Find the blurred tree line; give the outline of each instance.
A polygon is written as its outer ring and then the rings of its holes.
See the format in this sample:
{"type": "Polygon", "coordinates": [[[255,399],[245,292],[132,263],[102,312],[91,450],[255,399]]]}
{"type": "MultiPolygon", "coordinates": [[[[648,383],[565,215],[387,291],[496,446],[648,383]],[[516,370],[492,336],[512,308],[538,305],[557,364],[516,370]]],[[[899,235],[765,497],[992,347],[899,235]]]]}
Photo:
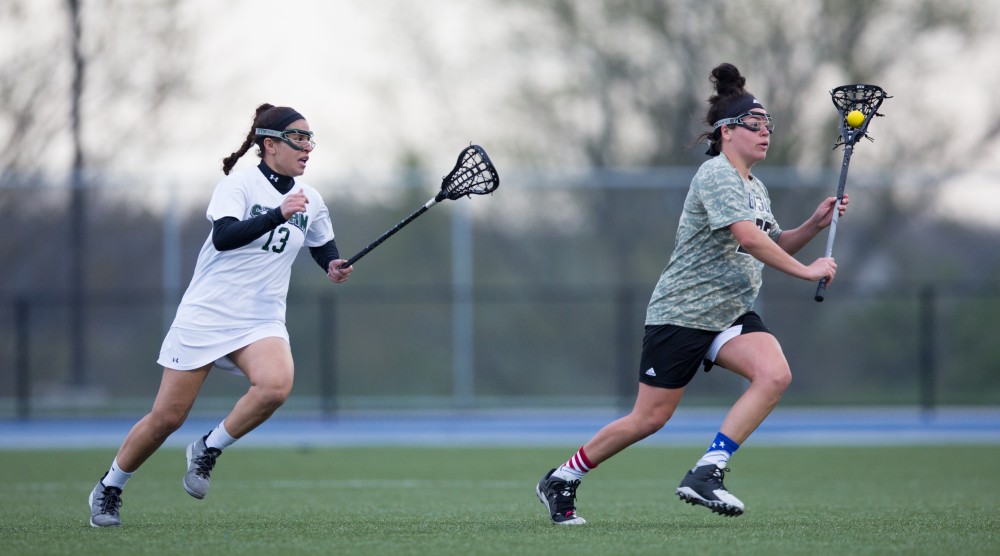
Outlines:
{"type": "MultiPolygon", "coordinates": [[[[816,364],[806,354],[820,355],[828,373],[802,373],[796,380],[815,395],[842,379],[841,401],[860,386],[877,402],[914,401],[920,385],[908,376],[937,357],[963,389],[951,401],[981,403],[999,398],[987,379],[1000,355],[976,332],[996,318],[999,261],[997,230],[943,218],[933,211],[948,169],[981,166],[1000,132],[1000,110],[976,105],[977,128],[950,126],[939,81],[927,78],[939,69],[941,51],[974,54],[992,38],[991,5],[976,0],[761,2],[592,0],[501,3],[479,0],[499,25],[507,25],[503,102],[482,117],[498,118],[490,145],[507,188],[466,208],[473,216],[477,390],[483,395],[603,396],[629,388],[645,301],[670,251],[686,183],[704,157],[692,140],[702,130],[709,71],[722,60],[735,63],[778,122],[776,141],[757,173],[772,187],[776,215],[784,227],[795,227],[836,184],[836,113],[825,96],[830,87],[851,82],[881,83],[892,95],[871,130],[878,142],[859,145],[849,186],[855,201],[834,253],[845,272],[821,310],[811,305],[809,285],[770,273],[761,300],[796,351],[792,367],[816,364]],[[928,352],[919,334],[926,296],[933,296],[940,343],[928,352]],[[946,171],[927,168],[931,158],[946,171]]],[[[164,210],[133,201],[122,182],[143,180],[116,172],[116,159],[154,156],[164,107],[195,95],[185,71],[196,35],[182,15],[185,0],[32,2],[13,0],[0,6],[0,28],[7,44],[0,64],[0,216],[14,232],[0,237],[0,311],[5,311],[0,366],[15,364],[14,298],[48,305],[32,324],[33,371],[48,373],[49,384],[73,383],[75,364],[89,382],[117,384],[137,367],[150,367],[162,335],[164,210]],[[53,7],[66,24],[33,30],[34,11],[53,7]]],[[[320,328],[329,302],[336,306],[337,391],[377,398],[381,382],[367,373],[389,369],[401,395],[447,395],[452,271],[449,216],[435,213],[369,255],[350,288],[332,293],[308,256],[298,263],[289,305],[300,309],[302,368],[319,367],[325,359],[312,345],[334,341],[320,328]]],[[[373,189],[376,204],[334,184],[313,183],[329,196],[343,252],[359,248],[425,201],[429,192],[419,187],[373,189]]],[[[439,116],[447,121],[457,71],[419,30],[432,10],[383,3],[405,12],[400,33],[431,90],[443,92],[439,116]]],[[[180,231],[185,281],[208,229],[203,205],[170,214],[180,231]]],[[[402,183],[435,184],[419,143],[396,145],[402,183]]],[[[4,371],[0,391],[13,392],[13,374],[4,371]]],[[[819,238],[800,258],[820,256],[819,238]]],[[[325,379],[308,373],[306,392],[325,379]]],[[[998,84],[995,71],[973,83],[998,84]]],[[[428,129],[427,142],[443,133],[428,129]]]]}

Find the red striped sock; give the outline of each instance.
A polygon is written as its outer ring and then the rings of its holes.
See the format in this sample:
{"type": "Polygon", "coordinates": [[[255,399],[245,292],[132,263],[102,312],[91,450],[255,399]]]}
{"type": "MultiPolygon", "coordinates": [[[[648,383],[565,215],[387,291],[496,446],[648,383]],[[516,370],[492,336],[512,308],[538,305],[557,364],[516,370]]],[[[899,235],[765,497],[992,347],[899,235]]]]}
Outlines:
{"type": "Polygon", "coordinates": [[[582,446],[572,457],[559,467],[554,474],[562,477],[567,480],[581,479],[588,472],[597,467],[596,464],[591,463],[582,446]]]}

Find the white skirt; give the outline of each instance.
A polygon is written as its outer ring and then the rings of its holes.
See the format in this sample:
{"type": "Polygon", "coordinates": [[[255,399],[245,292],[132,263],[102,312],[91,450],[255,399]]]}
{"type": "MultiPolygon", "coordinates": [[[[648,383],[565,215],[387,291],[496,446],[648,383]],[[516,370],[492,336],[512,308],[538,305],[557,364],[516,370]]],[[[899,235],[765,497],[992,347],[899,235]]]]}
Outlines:
{"type": "Polygon", "coordinates": [[[279,337],[288,342],[289,338],[285,325],[278,323],[268,323],[249,328],[212,330],[194,330],[175,327],[171,327],[163,341],[157,363],[166,368],[183,371],[198,369],[210,363],[221,370],[233,374],[240,375],[244,374],[228,356],[235,351],[261,339],[269,337],[279,337]]]}

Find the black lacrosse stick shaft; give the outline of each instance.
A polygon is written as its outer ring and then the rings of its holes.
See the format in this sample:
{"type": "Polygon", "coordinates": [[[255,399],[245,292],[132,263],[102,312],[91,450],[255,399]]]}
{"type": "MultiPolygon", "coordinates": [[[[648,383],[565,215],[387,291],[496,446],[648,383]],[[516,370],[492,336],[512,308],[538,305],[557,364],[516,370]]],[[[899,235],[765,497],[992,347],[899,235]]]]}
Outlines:
{"type": "MultiPolygon", "coordinates": [[[[845,148],[835,204],[824,257],[831,257],[835,237],[846,184],[849,165],[854,146],[861,138],[866,137],[868,125],[874,117],[879,116],[878,109],[884,99],[891,98],[881,87],[865,84],[854,84],[837,87],[831,92],[832,100],[840,115],[841,138],[835,146],[844,145],[845,148]],[[850,110],[859,110],[866,116],[860,127],[852,128],[846,120],[850,110]]],[[[824,278],[819,281],[814,299],[818,302],[823,302],[828,278],[824,278]]]]}
{"type": "Polygon", "coordinates": [[[419,209],[384,233],[378,238],[337,268],[343,269],[352,265],[382,243],[391,236],[407,225],[425,212],[438,201],[436,198],[430,201],[419,209]]]}
{"type": "Polygon", "coordinates": [[[338,268],[345,268],[353,264],[436,204],[447,199],[456,200],[464,196],[490,194],[499,187],[499,177],[494,166],[483,148],[477,145],[471,145],[461,152],[454,168],[442,180],[441,190],[419,209],[390,229],[338,268]]]}
{"type": "MultiPolygon", "coordinates": [[[[839,219],[839,213],[846,186],[849,165],[854,143],[850,142],[846,144],[844,154],[837,191],[837,197],[832,218],[824,256],[831,257],[839,219]]],[[[824,294],[828,280],[825,276],[819,283],[814,298],[816,302],[820,302],[824,301],[824,294]]]]}

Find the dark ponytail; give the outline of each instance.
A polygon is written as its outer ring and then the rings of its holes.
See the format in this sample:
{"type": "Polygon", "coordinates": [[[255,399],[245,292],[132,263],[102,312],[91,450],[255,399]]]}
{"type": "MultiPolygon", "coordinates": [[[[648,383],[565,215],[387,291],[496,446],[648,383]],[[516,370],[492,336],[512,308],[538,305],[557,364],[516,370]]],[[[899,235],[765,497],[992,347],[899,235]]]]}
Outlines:
{"type": "Polygon", "coordinates": [[[257,128],[284,130],[287,125],[296,120],[304,118],[298,112],[289,107],[278,107],[265,103],[257,107],[251,128],[240,148],[224,159],[222,169],[224,174],[228,175],[237,162],[249,149],[255,142],[259,148],[257,155],[262,158],[263,138],[255,133],[257,128]]]}
{"type": "Polygon", "coordinates": [[[262,114],[273,107],[271,104],[265,103],[257,107],[253,121],[249,132],[240,148],[224,159],[222,169],[224,174],[228,175],[237,162],[249,149],[254,142],[256,135],[255,131],[258,126],[258,121],[262,114]]]}

